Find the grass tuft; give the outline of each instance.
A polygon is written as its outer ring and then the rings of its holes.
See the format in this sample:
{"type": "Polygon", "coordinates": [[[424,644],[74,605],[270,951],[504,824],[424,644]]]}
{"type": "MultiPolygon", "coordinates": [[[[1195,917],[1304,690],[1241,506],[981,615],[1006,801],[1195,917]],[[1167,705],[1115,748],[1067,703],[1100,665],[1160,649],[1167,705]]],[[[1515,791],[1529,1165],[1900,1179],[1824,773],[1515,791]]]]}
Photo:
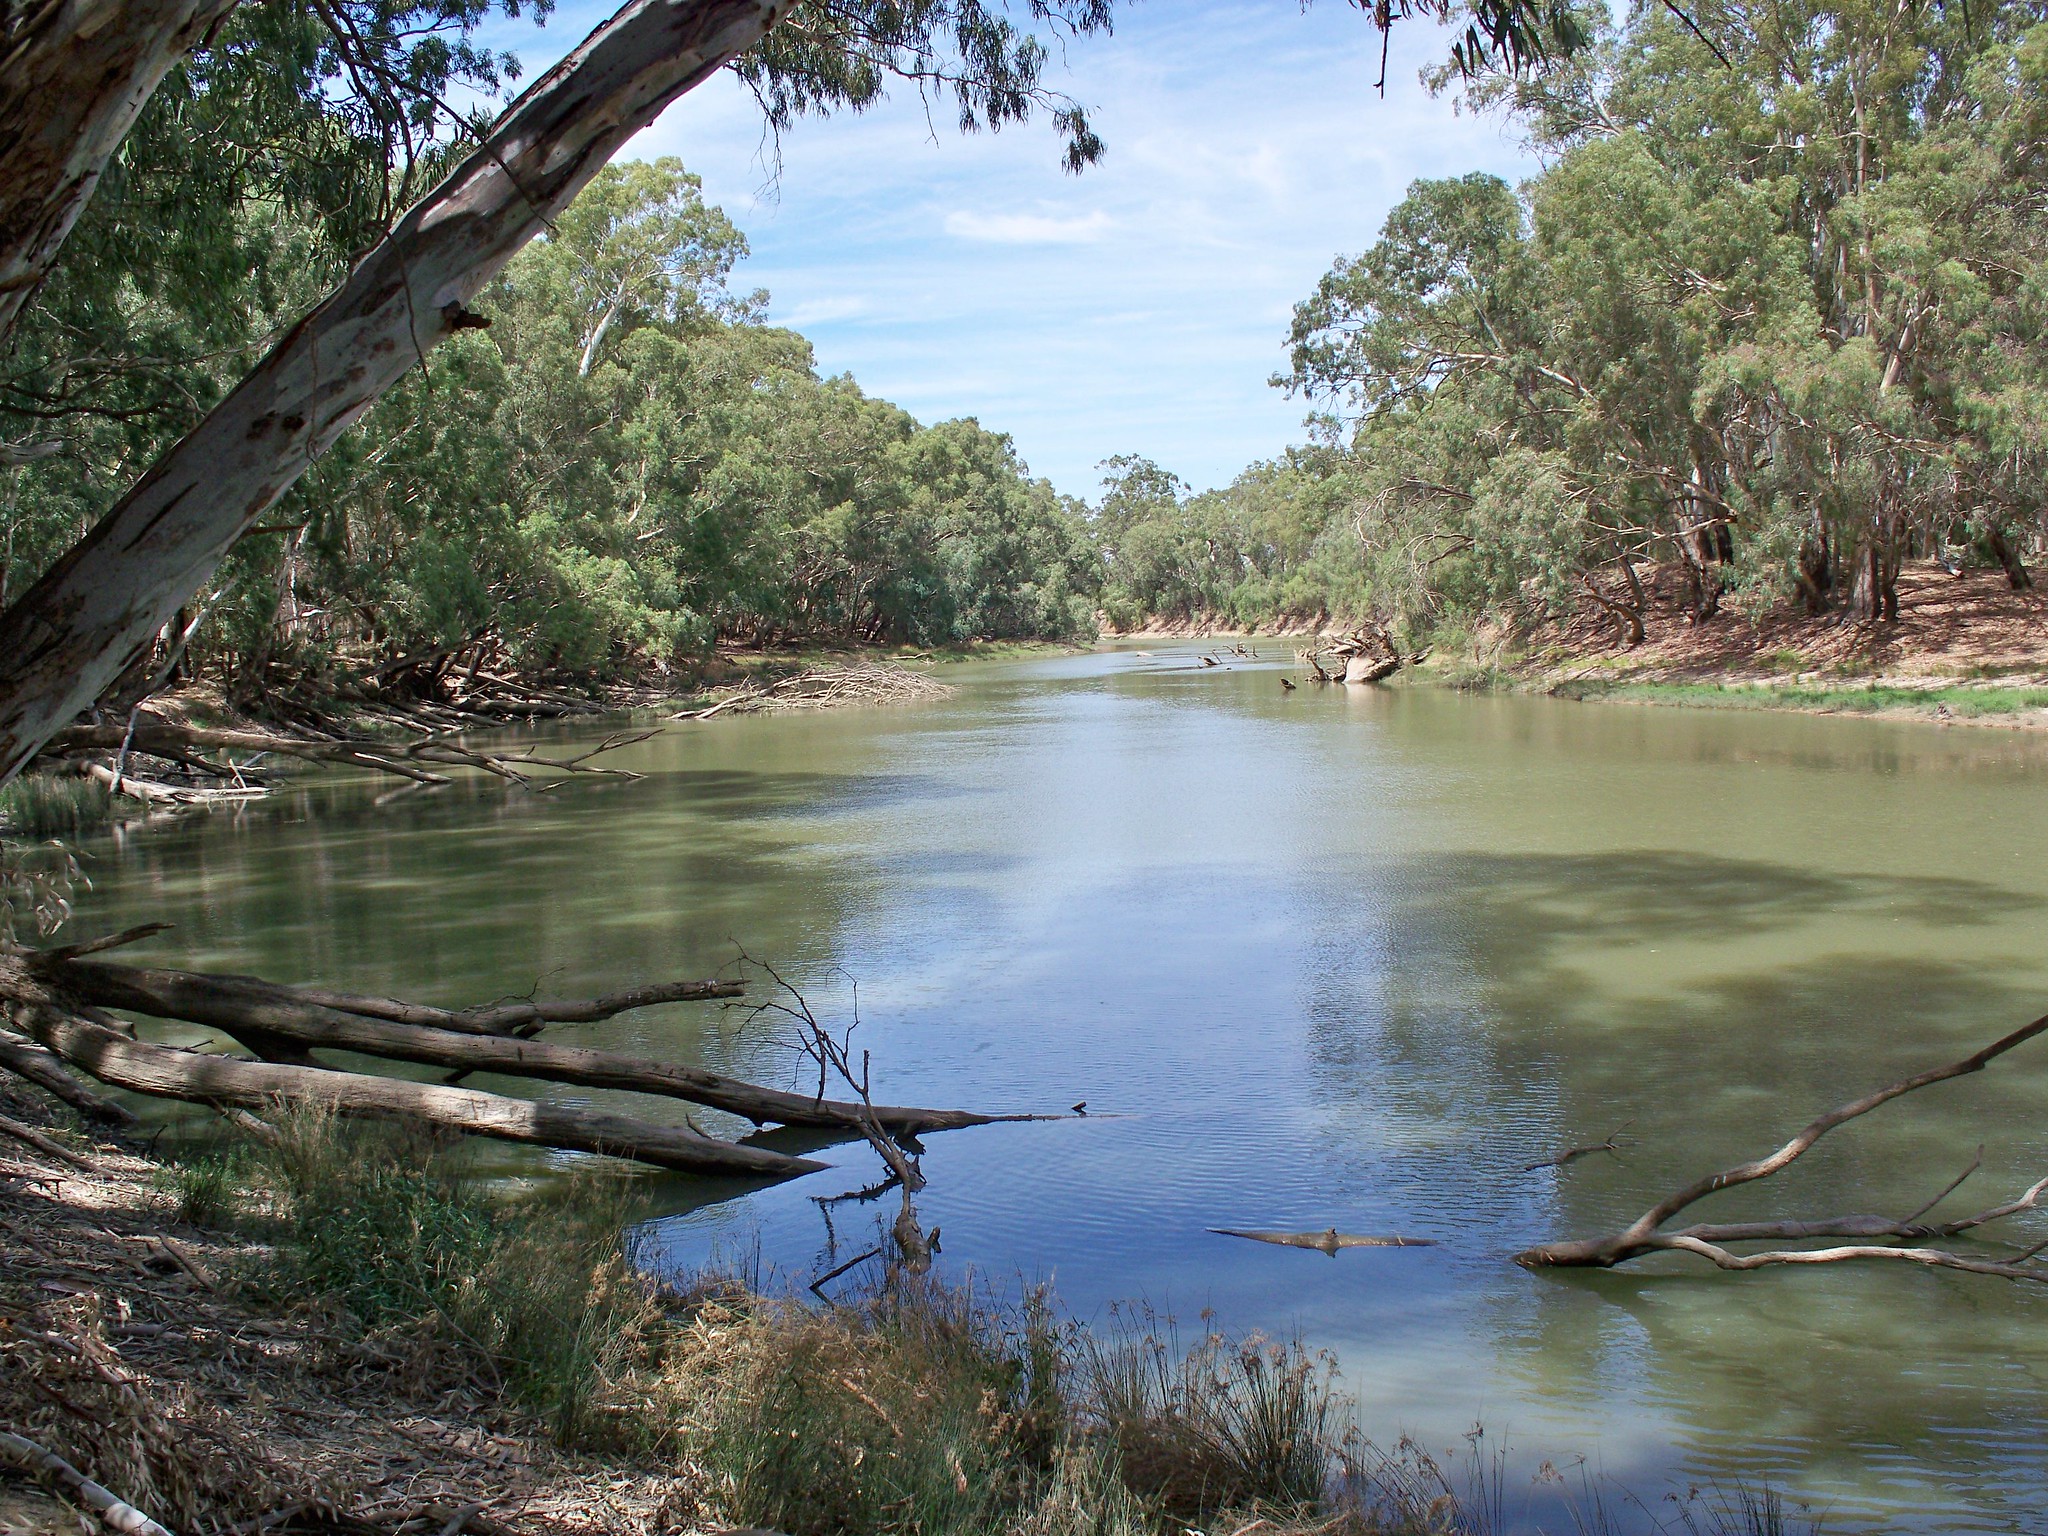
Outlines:
{"type": "MultiPolygon", "coordinates": [[[[1361,1440],[1329,1359],[1296,1344],[1210,1333],[1183,1350],[1171,1322],[1140,1308],[1099,1336],[1060,1320],[1043,1292],[1012,1303],[895,1271],[873,1289],[831,1305],[768,1295],[739,1280],[701,1280],[685,1292],[653,1282],[631,1264],[622,1182],[572,1184],[565,1196],[514,1206],[489,1198],[436,1137],[303,1114],[284,1119],[279,1142],[249,1156],[200,1156],[168,1175],[184,1218],[216,1221],[265,1204],[276,1229],[274,1282],[293,1296],[324,1301],[419,1386],[482,1382],[545,1423],[563,1445],[673,1470],[672,1516],[690,1526],[767,1528],[797,1536],[1170,1536],[1191,1530],[1258,1532],[1263,1536],[1477,1536],[1503,1529],[1505,1460],[1498,1454],[1458,1480],[1409,1442],[1387,1455],[1361,1440]]],[[[1739,1493],[1717,1503],[1695,1498],[1678,1512],[1690,1536],[1781,1536],[1790,1528],[1776,1495],[1739,1493]]],[[[1580,1530],[1605,1533],[1612,1523],[1597,1512],[1580,1530]]]]}
{"type": "Polygon", "coordinates": [[[26,773],[0,787],[0,824],[15,834],[35,838],[75,837],[102,828],[113,819],[113,797],[106,784],[80,776],[26,773]]]}

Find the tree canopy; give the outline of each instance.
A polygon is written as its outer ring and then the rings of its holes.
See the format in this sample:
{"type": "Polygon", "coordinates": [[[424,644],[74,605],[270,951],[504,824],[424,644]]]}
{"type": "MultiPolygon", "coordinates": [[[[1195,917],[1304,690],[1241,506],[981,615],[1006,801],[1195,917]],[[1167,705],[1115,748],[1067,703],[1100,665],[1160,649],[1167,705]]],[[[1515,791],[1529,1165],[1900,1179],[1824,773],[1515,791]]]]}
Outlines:
{"type": "MultiPolygon", "coordinates": [[[[1219,550],[1218,527],[1246,529],[1201,601],[1239,620],[1344,612],[1459,625],[1485,613],[1545,614],[1591,583],[1606,602],[1640,608],[1636,561],[1683,561],[1701,617],[1734,589],[1860,618],[1896,617],[1899,562],[1912,556],[1996,562],[2016,585],[2029,580],[2020,552],[2042,539],[2048,384],[2048,203],[2048,14],[2037,3],[1944,7],[1872,2],[1753,6],[1735,0],[1684,13],[1641,3],[1583,54],[1525,74],[1443,75],[1473,109],[1511,113],[1548,165],[1520,189],[1485,174],[1416,182],[1367,252],[1339,260],[1295,313],[1288,370],[1276,381],[1318,407],[1313,444],[1212,497],[1183,499],[1156,525],[1187,570],[1219,550]],[[1305,507],[1321,519],[1310,538],[1284,537],[1305,507]]],[[[1139,583],[1126,605],[1173,612],[1187,588],[1139,583]]]]}

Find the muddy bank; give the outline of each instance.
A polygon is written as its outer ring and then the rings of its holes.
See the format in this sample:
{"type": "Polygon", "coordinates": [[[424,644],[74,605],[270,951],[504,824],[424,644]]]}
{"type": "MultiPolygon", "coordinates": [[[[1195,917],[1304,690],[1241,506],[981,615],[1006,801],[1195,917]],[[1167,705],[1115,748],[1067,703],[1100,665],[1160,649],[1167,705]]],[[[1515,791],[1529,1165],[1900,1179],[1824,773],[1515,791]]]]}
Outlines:
{"type": "Polygon", "coordinates": [[[1784,708],[2038,729],[2048,728],[2048,592],[2012,589],[2001,571],[1953,573],[1929,561],[1907,568],[1900,577],[1901,616],[1890,624],[1855,623],[1834,614],[1811,616],[1790,605],[1751,608],[1732,596],[1706,621],[1694,619],[1681,572],[1673,565],[1645,571],[1644,640],[1630,646],[1612,614],[1591,601],[1515,643],[1498,636],[1477,661],[1447,662],[1433,669],[1441,681],[1539,690],[1570,698],[1741,708],[1784,708]]]}

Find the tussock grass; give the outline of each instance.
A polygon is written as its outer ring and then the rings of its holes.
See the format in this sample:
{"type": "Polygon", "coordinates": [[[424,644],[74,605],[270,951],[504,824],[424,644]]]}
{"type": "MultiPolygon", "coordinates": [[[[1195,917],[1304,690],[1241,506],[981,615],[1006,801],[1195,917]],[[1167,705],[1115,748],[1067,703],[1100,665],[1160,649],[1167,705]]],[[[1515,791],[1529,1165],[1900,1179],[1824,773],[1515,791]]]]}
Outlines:
{"type": "Polygon", "coordinates": [[[1327,1501],[1335,1461],[1355,1437],[1347,1406],[1334,1389],[1335,1362],[1296,1343],[1280,1344],[1255,1335],[1238,1340],[1210,1332],[1193,1349],[1182,1349],[1172,1322],[1143,1309],[1123,1316],[1107,1338],[1083,1338],[1079,1352],[1079,1410],[1100,1428],[1127,1486],[1150,1505],[1184,1526],[1199,1523],[1220,1511],[1253,1507],[1309,1515],[1327,1501]]]}
{"type": "Polygon", "coordinates": [[[172,1219],[198,1227],[230,1227],[245,1207],[243,1188],[250,1172],[249,1160],[242,1147],[231,1145],[224,1150],[207,1149],[191,1156],[177,1157],[157,1170],[155,1184],[169,1202],[172,1219]]]}
{"type": "MultiPolygon", "coordinates": [[[[326,1306],[415,1382],[483,1386],[543,1421],[561,1444],[671,1471],[681,1491],[671,1512],[684,1526],[768,1528],[795,1536],[1175,1536],[1190,1530],[1265,1536],[1486,1536],[1505,1529],[1502,1458],[1458,1480],[1408,1441],[1383,1454],[1362,1439],[1329,1359],[1294,1343],[1210,1333],[1184,1349],[1172,1322],[1140,1307],[1094,1335],[1060,1318],[1043,1292],[1010,1302],[903,1272],[830,1305],[767,1294],[734,1278],[704,1278],[681,1290],[643,1276],[620,1235],[630,1215],[622,1181],[573,1183],[564,1194],[515,1206],[489,1198],[434,1137],[302,1115],[285,1121],[279,1142],[247,1157],[199,1157],[173,1170],[167,1187],[187,1218],[220,1220],[262,1208],[276,1238],[272,1280],[282,1295],[326,1306]]],[[[1740,1492],[1718,1502],[1691,1501],[1680,1517],[1691,1536],[1781,1536],[1792,1527],[1775,1495],[1740,1492]]],[[[1587,1536],[1613,1529],[1595,1498],[1578,1527],[1587,1536]]]]}
{"type": "Polygon", "coordinates": [[[659,1315],[656,1296],[633,1273],[619,1242],[627,1211],[622,1181],[580,1180],[527,1208],[508,1207],[465,1178],[446,1141],[425,1131],[362,1125],[304,1112],[284,1119],[280,1139],[260,1152],[260,1176],[280,1228],[274,1280],[285,1293],[316,1296],[343,1313],[423,1379],[479,1379],[543,1420],[563,1443],[597,1445],[615,1439],[601,1395],[659,1315]]]}
{"type": "Polygon", "coordinates": [[[35,838],[75,837],[102,828],[113,819],[114,803],[110,790],[99,781],[78,776],[25,773],[0,788],[0,825],[18,835],[35,838]]]}

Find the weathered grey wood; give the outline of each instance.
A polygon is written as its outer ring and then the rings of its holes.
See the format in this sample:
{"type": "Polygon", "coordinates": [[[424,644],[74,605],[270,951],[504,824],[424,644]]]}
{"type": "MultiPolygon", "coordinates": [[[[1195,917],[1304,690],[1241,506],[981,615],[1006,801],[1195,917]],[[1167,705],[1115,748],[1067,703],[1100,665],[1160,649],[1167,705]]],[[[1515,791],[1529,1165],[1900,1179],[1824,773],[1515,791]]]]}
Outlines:
{"type": "Polygon", "coordinates": [[[52,736],[87,708],[198,591],[229,548],[334,441],[432,348],[459,329],[485,322],[466,307],[483,285],[578,192],[627,139],[673,100],[760,39],[794,0],[633,0],[510,106],[475,153],[410,211],[223,401],[0,618],[0,783],[10,779],[52,736]]]}
{"type": "MultiPolygon", "coordinates": [[[[42,972],[65,996],[90,1004],[192,1022],[227,1031],[239,1038],[348,1050],[402,1061],[678,1098],[742,1116],[760,1124],[859,1129],[872,1120],[888,1132],[912,1134],[986,1124],[1002,1118],[962,1111],[889,1106],[874,1108],[777,1090],[685,1065],[651,1061],[600,1050],[488,1033],[466,1033],[321,1006],[258,978],[201,974],[76,959],[44,967],[42,972]]],[[[679,988],[648,988],[591,1004],[553,1005],[557,1017],[593,1017],[670,999],[679,988]]],[[[727,983],[686,983],[687,996],[724,993],[727,983]]],[[[524,1022],[523,1009],[539,1014],[546,1005],[519,1004],[505,1011],[508,1019],[524,1022]]],[[[399,1003],[393,1011],[426,1012],[399,1003]]]]}
{"type": "Polygon", "coordinates": [[[126,1125],[135,1123],[137,1117],[125,1107],[92,1091],[66,1071],[60,1059],[44,1047],[9,1030],[0,1030],[0,1067],[11,1071],[84,1114],[112,1123],[126,1125]]]}
{"type": "Polygon", "coordinates": [[[318,1108],[346,1116],[408,1120],[503,1140],[614,1156],[681,1171],[780,1178],[818,1170],[822,1163],[585,1108],[520,1100],[460,1087],[181,1051],[123,1037],[108,1028],[39,1004],[24,1010],[32,1032],[44,1045],[100,1081],[135,1093],[253,1111],[273,1111],[281,1105],[318,1108]]]}
{"type": "Polygon", "coordinates": [[[2001,1056],[2048,1031],[2047,1015],[1954,1062],[1909,1076],[1850,1101],[1816,1118],[1770,1155],[1705,1176],[1665,1197],[1621,1231],[1599,1237],[1541,1244],[1513,1256],[1525,1268],[1610,1268],[1653,1252],[1684,1251],[1707,1257],[1723,1269],[1751,1269],[1775,1265],[1908,1255],[1912,1261],[2027,1279],[2048,1279],[2048,1270],[2025,1269],[2016,1263],[1985,1264],[1934,1251],[1861,1247],[1735,1256],[1719,1246],[1724,1242],[1888,1235],[1902,1239],[1958,1235],[2036,1207],[2048,1190],[2048,1178],[2037,1183],[2016,1200],[1960,1220],[1926,1224],[1921,1217],[1962,1182],[1961,1178],[1910,1217],[1892,1221],[1865,1215],[1698,1226],[1666,1231],[1666,1224],[1697,1202],[1720,1191],[1773,1176],[1797,1160],[1833,1130],[1911,1092],[1980,1071],[2001,1056]]]}
{"type": "Polygon", "coordinates": [[[233,6],[230,0],[32,0],[0,8],[0,341],[4,341],[25,303],[52,267],[57,253],[96,187],[105,165],[168,70],[203,39],[209,28],[233,6]]]}
{"type": "Polygon", "coordinates": [[[173,1532],[103,1486],[86,1477],[75,1466],[44,1447],[11,1430],[0,1430],[0,1461],[32,1475],[96,1514],[104,1526],[118,1536],[174,1536],[173,1532]]]}

